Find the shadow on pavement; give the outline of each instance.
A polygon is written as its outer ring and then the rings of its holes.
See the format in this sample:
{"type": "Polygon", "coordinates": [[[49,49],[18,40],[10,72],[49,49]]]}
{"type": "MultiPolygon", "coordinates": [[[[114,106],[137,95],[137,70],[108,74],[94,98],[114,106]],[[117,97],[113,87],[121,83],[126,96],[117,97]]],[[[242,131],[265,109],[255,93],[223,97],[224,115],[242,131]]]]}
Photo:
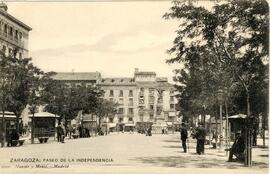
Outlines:
{"type": "MultiPolygon", "coordinates": [[[[227,162],[222,159],[223,160],[217,159],[209,159],[205,157],[200,156],[194,157],[196,158],[189,156],[168,156],[166,157],[140,157],[132,159],[130,159],[144,164],[146,164],[151,165],[157,167],[165,167],[186,168],[193,168],[191,167],[200,168],[220,168],[235,169],[242,168],[244,167],[243,163],[235,162],[227,162]]],[[[268,164],[260,162],[255,162],[254,161],[253,166],[257,168],[268,168],[268,164]]]]}

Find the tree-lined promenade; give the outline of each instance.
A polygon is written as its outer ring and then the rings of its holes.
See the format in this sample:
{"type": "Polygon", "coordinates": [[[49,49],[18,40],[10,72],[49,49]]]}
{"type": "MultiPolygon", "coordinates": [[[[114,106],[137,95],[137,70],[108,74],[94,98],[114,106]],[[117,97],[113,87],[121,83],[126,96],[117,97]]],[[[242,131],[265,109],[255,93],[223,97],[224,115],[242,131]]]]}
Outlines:
{"type": "MultiPolygon", "coordinates": [[[[269,46],[269,8],[266,0],[237,0],[221,2],[213,2],[212,7],[203,7],[197,1],[185,0],[183,1],[173,1],[172,6],[167,13],[163,16],[165,20],[175,20],[179,22],[172,48],[168,50],[167,64],[181,64],[182,69],[175,69],[175,79],[178,102],[177,107],[179,113],[177,117],[182,118],[182,122],[185,122],[188,128],[193,128],[198,125],[195,120],[199,117],[206,128],[206,116],[210,116],[210,124],[213,117],[216,124],[214,132],[207,132],[210,142],[212,137],[221,148],[222,140],[222,120],[226,117],[226,141],[229,141],[228,116],[240,114],[245,114],[246,118],[241,130],[245,137],[245,166],[251,166],[251,139],[257,136],[259,118],[262,118],[262,144],[266,147],[265,132],[268,128],[268,108],[269,66],[268,62],[269,46]]],[[[98,87],[82,83],[70,86],[59,80],[52,79],[56,72],[45,72],[33,64],[31,58],[18,59],[16,48],[8,56],[0,50],[0,100],[1,122],[0,128],[1,147],[5,147],[5,116],[8,111],[16,115],[15,128],[15,134],[19,134],[20,128],[20,118],[25,110],[32,114],[31,133],[32,144],[34,144],[35,124],[33,120],[41,105],[45,111],[55,115],[67,130],[66,120],[76,119],[79,123],[84,121],[78,115],[87,115],[96,116],[97,130],[101,132],[102,120],[108,120],[109,115],[115,115],[118,104],[103,99],[103,91],[98,87]]],[[[81,141],[83,148],[88,146],[87,140],[99,142],[92,144],[94,148],[88,151],[102,152],[98,143],[105,143],[107,152],[113,155],[118,152],[113,149],[108,150],[109,140],[132,141],[131,146],[143,153],[145,149],[145,144],[157,147],[162,144],[159,140],[169,141],[159,135],[148,137],[137,134],[118,134],[122,139],[117,139],[117,134],[111,139],[108,135],[103,142],[102,137],[87,139],[70,140],[66,146],[58,143],[57,148],[65,147],[67,152],[70,148],[73,153],[76,149],[72,149],[69,145],[73,143],[79,147],[81,141]],[[136,137],[140,139],[143,143],[137,141],[136,137]],[[140,146],[139,150],[136,146],[140,146]]],[[[175,164],[173,160],[166,161],[171,156],[151,158],[137,156],[136,160],[152,163],[157,163],[161,161],[165,165],[175,164]]],[[[119,151],[127,144],[116,144],[119,151]]],[[[163,108],[155,109],[153,104],[153,113],[159,112],[163,108]]],[[[53,143],[44,146],[56,147],[53,143]]],[[[151,135],[151,124],[147,132],[151,135]]],[[[124,147],[127,153],[131,149],[124,147]]],[[[176,141],[180,143],[179,134],[176,141]]],[[[151,152],[159,153],[157,149],[151,152]]],[[[178,159],[175,154],[172,159],[178,159]]],[[[126,153],[119,153],[120,157],[126,153]]],[[[162,132],[167,132],[163,127],[162,132]]],[[[165,154],[164,149],[159,149],[165,154]]],[[[161,94],[157,100],[161,100],[161,94]]],[[[174,125],[171,126],[174,133],[174,125]]],[[[54,150],[58,152],[62,150],[58,149],[54,150]]],[[[42,155],[37,151],[36,155],[42,155]]],[[[184,156],[181,161],[188,157],[184,156]]],[[[168,117],[172,116],[167,112],[168,117]]],[[[84,152],[79,151],[82,155],[84,152]]]]}
{"type": "Polygon", "coordinates": [[[214,118],[222,120],[218,115],[235,115],[241,113],[246,114],[247,118],[252,120],[250,125],[245,125],[246,143],[250,145],[251,132],[256,130],[256,122],[261,114],[263,121],[263,135],[268,123],[268,86],[269,82],[268,73],[269,33],[269,7],[267,1],[263,0],[248,0],[246,1],[238,0],[222,2],[213,2],[212,8],[208,7],[200,6],[198,2],[189,0],[185,1],[174,1],[168,13],[164,15],[164,19],[175,19],[179,21],[179,27],[176,32],[176,36],[173,47],[168,50],[170,57],[166,63],[179,63],[184,64],[184,68],[176,70],[176,74],[175,81],[178,83],[177,88],[179,92],[179,108],[185,119],[193,124],[193,118],[199,115],[209,115],[214,118]]]}
{"type": "MultiPolygon", "coordinates": [[[[71,86],[71,87],[62,82],[53,79],[54,72],[44,72],[33,64],[30,58],[20,59],[16,58],[16,50],[14,50],[12,55],[6,55],[2,52],[0,52],[0,93],[1,101],[0,105],[1,109],[1,146],[3,147],[5,143],[5,111],[13,112],[16,116],[15,126],[17,134],[19,131],[19,120],[24,110],[27,109],[32,115],[34,117],[40,106],[45,107],[45,111],[52,113],[56,115],[60,116],[59,120],[71,120],[77,117],[79,111],[83,114],[95,114],[100,120],[115,112],[116,103],[108,101],[101,98],[103,91],[96,87],[83,84],[71,86]]],[[[34,127],[32,127],[32,135],[33,133],[34,127]]]]}
{"type": "MultiPolygon", "coordinates": [[[[182,152],[181,142],[179,140],[179,133],[165,135],[159,134],[155,134],[151,137],[136,133],[132,134],[128,133],[112,133],[107,136],[101,136],[89,138],[75,139],[67,139],[66,144],[60,144],[51,140],[46,144],[37,144],[33,145],[28,143],[22,147],[1,149],[0,155],[6,157],[0,159],[0,165],[10,166],[9,170],[5,171],[5,168],[1,169],[4,173],[8,173],[12,171],[20,170],[20,172],[30,173],[34,173],[36,169],[40,172],[48,172],[52,173],[56,171],[59,172],[56,168],[49,168],[58,165],[68,165],[67,169],[61,167],[61,172],[70,173],[76,173],[76,169],[82,170],[93,173],[114,173],[119,173],[119,170],[125,170],[121,173],[125,173],[131,168],[135,169],[129,173],[144,173],[151,169],[150,173],[162,171],[161,173],[166,173],[171,170],[175,173],[180,173],[184,172],[191,173],[196,173],[205,172],[210,173],[219,172],[230,173],[236,171],[239,173],[266,173],[268,169],[268,164],[267,149],[257,148],[254,149],[254,164],[253,168],[247,170],[242,164],[236,162],[232,163],[226,162],[227,158],[224,152],[220,153],[206,145],[205,155],[196,155],[195,140],[189,137],[187,154],[182,152]],[[35,166],[27,172],[27,168],[16,168],[16,165],[23,166],[35,166]],[[48,167],[48,168],[35,168],[36,165],[48,167]],[[65,159],[65,161],[60,162],[61,159],[65,159]],[[26,162],[33,160],[37,162],[26,162]],[[99,172],[93,172],[97,170],[99,172]]],[[[262,143],[260,138],[259,144],[262,143]]]]}

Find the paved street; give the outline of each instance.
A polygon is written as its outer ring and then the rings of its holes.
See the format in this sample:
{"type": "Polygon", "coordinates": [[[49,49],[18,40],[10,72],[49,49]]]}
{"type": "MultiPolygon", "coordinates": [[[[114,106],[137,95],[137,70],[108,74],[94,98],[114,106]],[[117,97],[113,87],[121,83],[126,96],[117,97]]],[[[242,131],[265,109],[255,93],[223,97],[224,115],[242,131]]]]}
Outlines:
{"type": "Polygon", "coordinates": [[[232,163],[226,162],[228,158],[225,153],[218,153],[218,150],[210,149],[206,145],[205,155],[195,155],[195,144],[193,139],[189,144],[189,148],[188,153],[183,153],[179,141],[179,134],[170,135],[154,135],[150,137],[141,134],[117,133],[106,136],[102,136],[90,138],[76,139],[67,139],[65,144],[55,142],[51,139],[48,144],[37,144],[31,145],[29,141],[22,147],[0,148],[0,161],[3,171],[8,171],[12,168],[12,173],[20,169],[19,167],[27,166],[34,167],[34,169],[29,170],[33,172],[36,170],[47,172],[51,168],[53,172],[57,170],[55,164],[67,166],[61,170],[76,171],[80,169],[88,169],[94,172],[103,171],[111,172],[115,171],[123,170],[127,167],[135,173],[147,169],[157,170],[162,173],[168,170],[186,170],[194,169],[193,172],[209,169],[214,172],[216,170],[223,171],[248,172],[255,171],[261,173],[266,173],[268,169],[268,149],[258,148],[253,148],[253,166],[252,170],[247,170],[241,163],[233,162],[232,163]],[[31,162],[32,158],[36,158],[37,162],[31,162]],[[37,168],[37,164],[44,165],[37,168]],[[21,159],[29,161],[17,161],[21,159]],[[230,170],[232,169],[241,169],[239,170],[230,170]],[[67,161],[60,161],[62,159],[67,161]]]}

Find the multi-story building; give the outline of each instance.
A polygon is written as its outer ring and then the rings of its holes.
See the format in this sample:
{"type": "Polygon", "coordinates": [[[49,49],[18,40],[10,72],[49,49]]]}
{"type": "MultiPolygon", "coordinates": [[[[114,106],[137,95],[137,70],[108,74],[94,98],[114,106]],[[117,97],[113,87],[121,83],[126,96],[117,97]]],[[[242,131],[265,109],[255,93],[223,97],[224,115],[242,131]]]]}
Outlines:
{"type": "Polygon", "coordinates": [[[8,8],[6,4],[2,3],[0,3],[0,50],[3,50],[6,54],[7,55],[14,54],[14,50],[16,49],[16,57],[19,58],[24,58],[28,57],[29,50],[28,49],[29,31],[31,31],[31,27],[28,26],[21,21],[17,19],[11,15],[7,12],[8,8]]]}
{"type": "Polygon", "coordinates": [[[56,79],[63,81],[69,84],[76,84],[85,83],[89,81],[101,88],[104,92],[103,98],[118,103],[116,115],[112,115],[106,120],[109,130],[114,131],[131,131],[135,129],[144,129],[150,125],[157,129],[153,131],[161,132],[162,127],[172,127],[176,120],[176,112],[175,105],[177,101],[174,96],[175,92],[174,86],[168,82],[168,79],[164,77],[157,77],[155,72],[143,72],[135,69],[134,77],[105,78],[102,78],[99,72],[91,73],[60,73],[53,77],[56,79]]]}
{"type": "Polygon", "coordinates": [[[55,79],[63,82],[69,86],[75,85],[75,86],[83,84],[93,86],[99,83],[101,79],[101,74],[98,72],[86,72],[88,73],[80,72],[75,72],[77,73],[71,72],[58,72],[53,78],[55,79]]]}

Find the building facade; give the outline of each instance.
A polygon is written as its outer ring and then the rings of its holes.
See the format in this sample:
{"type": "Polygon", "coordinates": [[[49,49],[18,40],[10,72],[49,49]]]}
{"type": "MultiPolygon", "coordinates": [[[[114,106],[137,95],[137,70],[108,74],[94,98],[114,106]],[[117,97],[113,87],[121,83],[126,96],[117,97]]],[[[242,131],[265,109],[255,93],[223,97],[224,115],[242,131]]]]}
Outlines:
{"type": "Polygon", "coordinates": [[[17,58],[27,58],[29,54],[28,46],[29,34],[29,33],[32,29],[21,21],[17,19],[11,15],[7,12],[8,8],[6,4],[2,3],[0,3],[0,49],[4,51],[6,55],[12,55],[15,53],[17,58]]]}
{"type": "Polygon", "coordinates": [[[135,69],[134,76],[132,77],[106,78],[102,78],[100,73],[96,72],[90,73],[59,73],[53,78],[62,81],[70,85],[80,85],[81,83],[99,86],[104,92],[103,98],[107,100],[112,101],[118,104],[117,109],[117,113],[103,120],[106,124],[106,129],[113,131],[126,131],[143,130],[152,125],[154,131],[158,133],[164,128],[171,128],[177,123],[176,118],[177,116],[175,106],[177,102],[175,95],[175,89],[173,85],[169,83],[167,78],[163,77],[157,77],[156,72],[146,72],[135,69]]]}

